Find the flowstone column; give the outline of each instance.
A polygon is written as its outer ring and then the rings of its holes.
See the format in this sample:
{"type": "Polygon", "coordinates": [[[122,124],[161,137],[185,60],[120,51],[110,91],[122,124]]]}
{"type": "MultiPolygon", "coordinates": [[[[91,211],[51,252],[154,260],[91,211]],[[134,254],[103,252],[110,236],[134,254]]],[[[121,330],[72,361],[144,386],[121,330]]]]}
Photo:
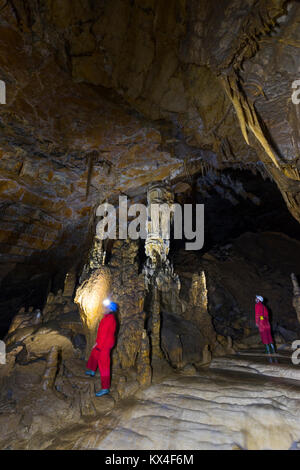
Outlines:
{"type": "Polygon", "coordinates": [[[152,354],[152,359],[163,359],[163,354],[161,348],[161,307],[160,303],[161,291],[170,288],[174,288],[174,281],[176,287],[180,289],[180,282],[178,277],[175,273],[171,264],[167,257],[169,252],[170,244],[170,232],[167,239],[164,229],[166,228],[163,224],[163,217],[160,211],[156,213],[158,217],[153,218],[153,212],[152,211],[153,205],[166,205],[167,209],[173,205],[174,201],[172,192],[168,186],[160,183],[149,187],[147,194],[147,201],[148,205],[147,210],[148,214],[147,227],[147,235],[145,243],[145,250],[147,257],[143,272],[145,276],[145,284],[151,298],[149,312],[149,320],[152,354]]]}
{"type": "Polygon", "coordinates": [[[160,295],[158,287],[154,284],[152,287],[152,297],[151,312],[152,316],[151,321],[151,334],[152,358],[163,358],[163,356],[160,345],[161,318],[160,313],[160,295]]]}
{"type": "Polygon", "coordinates": [[[86,354],[86,358],[88,357],[89,353],[93,346],[96,338],[98,325],[103,315],[103,301],[109,294],[111,286],[111,273],[107,266],[104,266],[104,259],[103,242],[95,237],[93,243],[93,245],[89,253],[88,260],[83,269],[80,279],[80,285],[77,289],[74,301],[79,307],[79,311],[87,342],[86,354]]]}
{"type": "Polygon", "coordinates": [[[86,360],[95,342],[98,325],[103,315],[103,301],[106,297],[117,303],[119,308],[116,317],[118,326],[117,331],[116,343],[111,355],[112,373],[112,387],[118,390],[119,396],[125,396],[130,387],[130,381],[134,381],[134,375],[139,384],[144,387],[151,383],[152,372],[150,364],[150,351],[149,338],[145,329],[145,314],[144,310],[145,288],[144,278],[139,268],[139,242],[131,239],[119,240],[111,237],[111,244],[98,238],[102,234],[97,230],[85,265],[80,278],[80,285],[76,292],[75,301],[79,306],[81,320],[84,327],[84,332],[87,341],[86,354],[86,360]],[[104,264],[105,245],[110,249],[110,256],[108,262],[104,264]],[[124,389],[123,379],[127,385],[124,389]]]}
{"type": "Polygon", "coordinates": [[[105,265],[106,253],[104,249],[104,241],[95,237],[93,241],[93,244],[88,256],[88,260],[83,269],[79,280],[80,284],[85,281],[93,270],[98,269],[102,266],[105,265]]]}
{"type": "Polygon", "coordinates": [[[151,259],[151,264],[155,266],[161,263],[165,263],[169,252],[170,240],[164,237],[164,229],[161,212],[159,213],[157,218],[153,217],[154,214],[151,209],[156,205],[160,207],[165,204],[168,208],[174,203],[174,199],[172,191],[167,185],[158,184],[154,184],[149,187],[147,194],[147,209],[148,217],[146,231],[147,229],[147,237],[145,243],[145,249],[146,255],[151,259]]]}
{"type": "Polygon", "coordinates": [[[198,326],[200,330],[207,340],[208,344],[204,348],[203,353],[203,357],[209,357],[206,353],[209,349],[209,345],[214,344],[216,340],[216,333],[213,327],[211,317],[208,312],[208,302],[206,278],[205,272],[201,270],[201,273],[194,273],[192,277],[192,281],[190,291],[190,296],[192,307],[194,313],[194,317],[193,319],[198,326]]]}

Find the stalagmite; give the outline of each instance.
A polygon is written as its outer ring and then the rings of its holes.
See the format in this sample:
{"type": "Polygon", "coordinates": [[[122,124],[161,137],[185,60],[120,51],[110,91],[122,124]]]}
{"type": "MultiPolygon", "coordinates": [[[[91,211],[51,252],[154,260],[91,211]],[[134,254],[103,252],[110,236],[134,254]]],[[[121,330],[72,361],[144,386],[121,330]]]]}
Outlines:
{"type": "Polygon", "coordinates": [[[151,296],[151,310],[150,314],[151,336],[151,344],[152,358],[159,359],[163,358],[161,347],[161,339],[160,292],[172,289],[180,289],[180,283],[179,278],[174,271],[173,267],[167,257],[169,252],[170,238],[164,238],[165,232],[165,221],[160,213],[158,220],[152,220],[151,206],[164,204],[169,207],[173,205],[174,198],[173,194],[167,185],[155,184],[149,187],[147,195],[148,208],[147,235],[145,243],[145,252],[148,257],[144,266],[145,284],[151,296]]]}
{"type": "Polygon", "coordinates": [[[206,344],[203,349],[202,354],[202,360],[203,364],[208,364],[210,363],[212,359],[212,355],[209,349],[209,345],[207,344],[206,344]]]}
{"type": "Polygon", "coordinates": [[[42,386],[43,390],[48,390],[53,388],[54,386],[56,375],[58,370],[59,350],[57,346],[53,346],[49,352],[46,367],[42,381],[42,386]]]}
{"type": "Polygon", "coordinates": [[[80,315],[87,341],[86,360],[95,342],[98,326],[103,314],[103,300],[109,295],[111,288],[111,273],[108,267],[104,266],[105,258],[105,254],[103,240],[96,235],[93,240],[92,246],[89,252],[87,262],[84,266],[79,279],[80,284],[76,291],[74,301],[79,307],[80,315]]]}
{"type": "Polygon", "coordinates": [[[191,294],[192,301],[194,306],[200,307],[202,313],[206,313],[207,311],[207,304],[208,306],[207,296],[206,279],[204,271],[202,271],[200,275],[198,273],[194,273],[192,277],[191,294]]]}
{"type": "Polygon", "coordinates": [[[99,321],[101,320],[103,313],[103,302],[110,292],[111,284],[111,277],[109,269],[104,266],[102,268],[94,270],[86,280],[78,287],[74,301],[79,307],[80,315],[87,341],[86,358],[87,358],[95,342],[99,321]]]}
{"type": "Polygon", "coordinates": [[[146,387],[150,385],[152,376],[152,371],[150,363],[150,348],[149,339],[146,330],[143,330],[140,349],[137,360],[137,373],[138,371],[137,380],[141,386],[146,387]]]}
{"type": "Polygon", "coordinates": [[[73,297],[76,283],[76,269],[74,268],[71,269],[66,275],[65,279],[64,286],[63,296],[66,297],[72,298],[73,297]]]}
{"type": "Polygon", "coordinates": [[[162,358],[163,356],[161,349],[161,342],[160,338],[161,328],[160,305],[160,294],[157,286],[153,286],[152,294],[152,298],[151,315],[152,313],[151,322],[151,344],[152,358],[162,358]]]}
{"type": "Polygon", "coordinates": [[[200,273],[194,273],[192,277],[192,282],[189,295],[190,297],[194,312],[193,319],[199,326],[200,331],[202,332],[209,342],[210,344],[214,344],[216,338],[216,334],[213,327],[212,323],[211,318],[208,312],[208,301],[206,279],[205,272],[203,271],[200,273]]]}

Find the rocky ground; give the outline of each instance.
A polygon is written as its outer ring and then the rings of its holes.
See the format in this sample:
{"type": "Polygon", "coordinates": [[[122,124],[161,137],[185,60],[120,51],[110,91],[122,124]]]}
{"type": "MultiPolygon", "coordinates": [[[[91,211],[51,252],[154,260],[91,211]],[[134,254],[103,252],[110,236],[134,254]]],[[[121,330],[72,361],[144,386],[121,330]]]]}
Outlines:
{"type": "MultiPolygon", "coordinates": [[[[224,357],[220,360],[212,361],[210,369],[203,369],[192,376],[183,375],[169,378],[136,395],[136,400],[123,411],[115,409],[113,413],[118,420],[117,425],[103,438],[93,443],[99,449],[192,449],[281,449],[300,448],[299,400],[300,382],[300,373],[299,366],[292,367],[290,359],[277,356],[277,361],[272,367],[259,349],[257,356],[247,355],[247,365],[237,357],[234,362],[240,363],[239,368],[233,366],[230,358],[224,357]],[[256,369],[257,364],[264,365],[263,370],[256,369]],[[285,367],[281,371],[282,361],[285,367]]],[[[75,444],[80,447],[87,444],[84,438],[75,444]]]]}
{"type": "Polygon", "coordinates": [[[169,372],[166,377],[161,377],[148,388],[118,402],[113,409],[113,397],[104,397],[98,401],[96,415],[68,426],[63,425],[53,433],[50,429],[27,442],[10,438],[5,442],[1,441],[1,448],[60,449],[100,449],[104,450],[179,449],[226,449],[230,450],[255,449],[300,449],[300,422],[299,418],[300,374],[299,366],[293,366],[290,359],[291,351],[282,350],[275,356],[267,358],[260,349],[255,348],[245,352],[213,361],[209,367],[174,374],[169,372]]]}
{"type": "MultiPolygon", "coordinates": [[[[252,420],[245,431],[240,420],[222,433],[209,429],[211,425],[217,429],[218,416],[214,407],[221,399],[224,386],[229,394],[237,389],[237,405],[246,424],[249,408],[241,406],[249,400],[255,409],[255,402],[248,397],[261,395],[260,414],[269,413],[261,405],[275,401],[270,390],[273,385],[275,391],[285,397],[287,418],[293,414],[294,403],[287,391],[289,379],[296,382],[293,398],[297,399],[296,381],[300,381],[299,368],[291,368],[288,352],[278,358],[278,362],[268,363],[260,351],[247,354],[248,348],[258,348],[262,341],[254,324],[253,299],[259,286],[270,298],[275,341],[279,349],[297,339],[297,316],[292,304],[293,292],[289,275],[298,265],[298,241],[277,233],[247,233],[225,246],[212,249],[200,258],[192,253],[178,251],[174,258],[175,268],[180,280],[180,289],[162,284],[156,312],[144,289],[138,261],[138,244],[118,241],[113,248],[110,260],[102,269],[96,267],[88,281],[87,300],[93,295],[97,301],[93,307],[98,308],[106,275],[113,280],[113,297],[120,306],[118,340],[112,354],[112,384],[110,396],[99,399],[94,396],[101,386],[99,373],[93,378],[85,376],[84,371],[89,349],[87,345],[87,327],[90,328],[90,343],[94,342],[99,316],[90,311],[90,303],[73,304],[73,296],[76,279],[70,272],[66,278],[64,289],[56,294],[50,293],[43,311],[22,308],[14,318],[6,337],[7,363],[0,366],[0,445],[1,449],[94,448],[118,445],[122,448],[159,445],[153,436],[160,430],[167,415],[159,415],[170,409],[168,392],[176,404],[175,416],[165,437],[164,448],[172,448],[172,436],[178,428],[185,440],[189,434],[185,406],[199,405],[199,416],[204,416],[202,410],[209,390],[213,390],[211,409],[206,421],[192,422],[191,429],[202,429],[202,436],[208,431],[209,445],[197,437],[182,441],[189,448],[208,445],[230,448],[234,443],[241,448],[261,448],[255,437],[245,438],[254,426],[252,420]],[[144,434],[136,428],[144,421],[149,423],[149,432],[138,442],[135,435],[144,434]],[[83,306],[94,324],[82,322],[83,306]],[[189,396],[195,392],[190,404],[185,404],[185,386],[189,396]],[[145,418],[158,409],[158,418],[145,418]],[[265,265],[258,269],[262,252],[265,265]],[[123,442],[117,435],[122,427],[124,438],[123,442]],[[241,390],[237,385],[239,380],[246,384],[241,390]],[[237,428],[238,439],[233,438],[233,429],[237,428]],[[218,437],[215,444],[211,439],[215,432],[218,437]],[[136,414],[145,417],[135,421],[136,414]],[[153,432],[150,426],[153,420],[153,432]]],[[[281,409],[275,402],[274,427],[282,414],[281,409]]],[[[274,435],[267,446],[279,446],[275,430],[274,435]]],[[[287,425],[287,436],[293,435],[294,423],[287,425]]],[[[175,440],[174,444],[179,449],[181,444],[175,440]]]]}

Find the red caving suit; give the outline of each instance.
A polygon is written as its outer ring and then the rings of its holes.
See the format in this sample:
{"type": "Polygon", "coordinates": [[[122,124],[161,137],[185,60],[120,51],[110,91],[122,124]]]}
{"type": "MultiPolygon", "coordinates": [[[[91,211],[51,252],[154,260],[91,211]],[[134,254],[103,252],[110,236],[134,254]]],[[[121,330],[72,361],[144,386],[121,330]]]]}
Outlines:
{"type": "Polygon", "coordinates": [[[263,344],[269,344],[273,343],[273,340],[271,334],[271,329],[270,324],[268,319],[269,315],[268,310],[266,306],[264,306],[262,302],[259,302],[255,304],[255,318],[256,324],[259,328],[259,330],[263,344]],[[265,317],[263,319],[259,318],[261,317],[265,317]]]}
{"type": "Polygon", "coordinates": [[[101,381],[102,389],[110,389],[110,352],[115,343],[116,320],[114,314],[110,313],[105,315],[100,322],[98,329],[96,343],[91,352],[89,359],[87,363],[87,368],[93,371],[96,371],[98,365],[101,377],[101,381]]]}

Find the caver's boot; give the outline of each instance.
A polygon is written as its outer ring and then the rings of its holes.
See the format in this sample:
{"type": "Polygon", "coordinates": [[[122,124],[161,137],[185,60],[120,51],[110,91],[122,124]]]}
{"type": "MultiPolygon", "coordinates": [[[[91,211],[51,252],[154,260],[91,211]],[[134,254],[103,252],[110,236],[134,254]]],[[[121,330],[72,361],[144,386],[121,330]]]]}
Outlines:
{"type": "Polygon", "coordinates": [[[274,344],[271,343],[269,346],[270,346],[271,353],[274,354],[276,353],[275,349],[274,344]]]}
{"type": "Polygon", "coordinates": [[[266,354],[270,354],[270,350],[269,345],[266,344],[265,346],[266,352],[266,354]]]}
{"type": "Polygon", "coordinates": [[[95,393],[96,397],[100,397],[109,393],[111,391],[108,389],[103,389],[95,393]]]}
{"type": "Polygon", "coordinates": [[[85,374],[90,376],[93,377],[95,376],[95,372],[91,370],[87,369],[85,372],[85,374]]]}

